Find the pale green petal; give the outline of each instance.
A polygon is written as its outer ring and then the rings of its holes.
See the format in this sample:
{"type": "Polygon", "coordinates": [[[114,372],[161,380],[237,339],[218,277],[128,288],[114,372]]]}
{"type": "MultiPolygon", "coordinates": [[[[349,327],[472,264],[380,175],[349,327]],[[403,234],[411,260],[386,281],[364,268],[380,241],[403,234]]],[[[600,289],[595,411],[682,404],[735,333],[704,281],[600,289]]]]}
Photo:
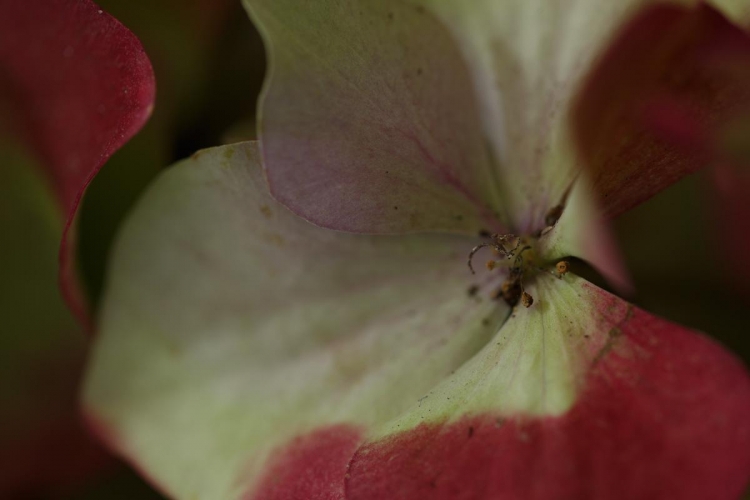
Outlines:
{"type": "Polygon", "coordinates": [[[395,418],[482,348],[504,321],[508,308],[486,298],[487,290],[468,294],[469,287],[479,281],[466,269],[466,253],[475,242],[461,238],[419,235],[393,237],[352,235],[318,228],[295,216],[269,196],[260,168],[254,143],[205,150],[167,172],[146,195],[123,230],[112,261],[107,292],[85,391],[85,407],[123,454],[138,462],[167,492],[178,498],[235,499],[254,481],[268,451],[295,435],[320,426],[339,422],[371,427],[395,418]]]}
{"type": "Polygon", "coordinates": [[[610,330],[629,318],[631,306],[627,302],[618,300],[608,309],[600,308],[603,291],[580,278],[569,274],[561,278],[548,274],[541,274],[525,288],[535,298],[531,308],[516,307],[506,323],[485,347],[461,368],[430,391],[407,412],[376,430],[374,438],[405,431],[423,423],[447,422],[470,415],[487,413],[502,416],[560,416],[571,408],[586,380],[586,376],[598,356],[606,353],[610,330]]]}
{"type": "MultiPolygon", "coordinates": [[[[658,2],[651,0],[604,1],[600,0],[423,0],[423,4],[438,14],[462,45],[464,56],[472,70],[485,130],[494,150],[503,183],[502,198],[517,230],[533,231],[539,228],[548,209],[558,204],[576,176],[581,164],[572,148],[572,139],[568,124],[572,101],[591,67],[621,26],[641,8],[658,2]]],[[[745,0],[720,0],[712,3],[732,19],[745,24],[750,18],[750,8],[745,0]]],[[[677,0],[668,3],[696,6],[697,0],[677,0]]]]}
{"type": "Polygon", "coordinates": [[[553,261],[569,257],[577,257],[585,260],[593,266],[612,284],[621,291],[632,291],[631,283],[609,225],[603,218],[599,209],[591,195],[592,191],[586,178],[582,174],[575,182],[565,202],[565,208],[560,218],[554,226],[543,232],[538,242],[537,251],[544,261],[553,261]]]}
{"type": "Polygon", "coordinates": [[[741,26],[747,27],[750,22],[750,3],[745,0],[709,0],[707,3],[715,7],[731,20],[741,26]]]}

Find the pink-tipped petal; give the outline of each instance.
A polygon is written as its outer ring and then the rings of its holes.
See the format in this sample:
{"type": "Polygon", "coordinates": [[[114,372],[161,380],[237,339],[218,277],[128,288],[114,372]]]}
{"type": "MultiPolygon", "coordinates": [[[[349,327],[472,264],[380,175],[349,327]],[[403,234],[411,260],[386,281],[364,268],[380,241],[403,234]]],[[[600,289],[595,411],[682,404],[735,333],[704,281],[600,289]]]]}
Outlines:
{"type": "MultiPolygon", "coordinates": [[[[489,414],[465,417],[449,423],[420,426],[411,431],[363,446],[354,458],[348,471],[347,500],[416,500],[424,498],[443,500],[459,498],[466,500],[513,499],[542,500],[633,499],[736,500],[750,480],[750,382],[741,363],[709,339],[634,308],[631,315],[609,333],[610,339],[594,359],[584,389],[574,407],[567,414],[553,418],[509,417],[489,414]]],[[[597,291],[601,298],[600,308],[611,307],[620,300],[597,291]]]]}
{"type": "Polygon", "coordinates": [[[504,305],[487,299],[487,288],[470,290],[460,238],[423,235],[381,236],[352,235],[318,228],[297,218],[268,195],[253,143],[205,150],[167,172],[148,193],[125,226],[114,257],[101,328],[86,382],[86,410],[118,437],[111,443],[176,498],[328,499],[435,498],[493,499],[517,493],[523,498],[671,498],[715,492],[719,500],[730,500],[746,483],[750,469],[750,380],[738,360],[705,338],[650,315],[570,274],[558,278],[542,271],[524,283],[535,302],[529,309],[518,305],[508,317],[504,305]]]}
{"type": "MultiPolygon", "coordinates": [[[[98,332],[85,387],[85,404],[88,414],[106,430],[114,449],[135,464],[175,498],[238,498],[260,482],[268,492],[300,491],[274,488],[273,477],[287,477],[278,468],[295,467],[297,460],[277,460],[276,447],[315,428],[344,426],[358,429],[394,416],[415,403],[422,394],[479,350],[492,336],[507,313],[505,304],[490,300],[489,273],[470,274],[465,259],[475,239],[446,235],[360,235],[322,229],[302,220],[270,196],[254,142],[203,150],[165,172],[141,201],[125,225],[114,254],[98,332]],[[277,465],[266,471],[266,459],[277,465]]],[[[294,452],[308,457],[308,449],[331,434],[326,433],[294,452]]],[[[316,473],[291,474],[312,481],[316,473]]]]}
{"type": "MultiPolygon", "coordinates": [[[[651,315],[583,281],[571,282],[579,298],[568,305],[585,315],[595,311],[588,328],[565,333],[583,341],[577,348],[588,351],[586,367],[575,403],[561,415],[534,415],[501,409],[509,394],[498,384],[493,395],[498,409],[473,412],[470,407],[435,417],[424,412],[424,420],[403,431],[391,427],[392,433],[375,432],[369,442],[359,447],[336,482],[323,475],[319,481],[307,480],[315,465],[297,461],[296,443],[312,443],[321,454],[339,449],[338,461],[343,464],[345,452],[335,444],[347,434],[323,438],[325,429],[297,438],[277,451],[287,457],[288,468],[280,468],[278,457],[268,470],[285,479],[284,490],[299,492],[301,498],[361,500],[457,500],[523,499],[528,500],[629,500],[634,498],[656,500],[736,500],[750,480],[750,378],[740,362],[708,338],[651,315]]],[[[478,388],[468,384],[448,393],[437,390],[428,397],[443,399],[430,409],[449,406],[447,395],[471,402],[478,388]]],[[[262,485],[251,499],[264,498],[262,485]]],[[[295,498],[281,495],[273,499],[295,498]]]]}

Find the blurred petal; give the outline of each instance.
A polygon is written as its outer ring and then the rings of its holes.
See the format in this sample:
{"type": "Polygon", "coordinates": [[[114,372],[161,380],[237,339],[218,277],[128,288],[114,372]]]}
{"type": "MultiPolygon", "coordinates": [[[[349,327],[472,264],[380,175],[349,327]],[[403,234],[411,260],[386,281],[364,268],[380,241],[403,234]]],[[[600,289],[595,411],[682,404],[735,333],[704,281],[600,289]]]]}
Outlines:
{"type": "Polygon", "coordinates": [[[736,168],[726,165],[720,165],[715,168],[713,179],[713,191],[714,213],[717,217],[714,226],[717,230],[720,243],[721,253],[725,256],[729,276],[735,287],[750,297],[750,170],[746,168],[736,168]]]}
{"type": "Polygon", "coordinates": [[[723,62],[728,58],[746,62],[750,56],[750,36],[708,4],[702,3],[692,9],[663,4],[644,11],[628,24],[598,63],[580,94],[574,116],[576,139],[608,216],[615,216],[647,199],[685,175],[708,164],[710,147],[705,138],[723,126],[736,112],[750,105],[750,89],[748,82],[723,62]]]}
{"type": "Polygon", "coordinates": [[[78,316],[85,321],[85,305],[77,286],[73,262],[75,257],[74,238],[70,233],[76,210],[86,186],[110,155],[132,136],[145,122],[153,106],[154,84],[151,66],[138,40],[127,29],[88,0],[0,0],[0,76],[3,80],[1,88],[10,94],[4,100],[12,102],[17,129],[36,151],[68,218],[61,248],[61,277],[68,300],[78,316]]]}
{"type": "Polygon", "coordinates": [[[358,442],[359,428],[392,419],[480,349],[504,319],[508,308],[470,288],[487,282],[488,275],[473,277],[466,267],[466,256],[473,240],[454,237],[419,235],[387,236],[354,235],[322,229],[302,220],[269,196],[254,143],[199,151],[193,158],[172,168],[153,186],[125,226],[113,258],[109,285],[85,393],[85,403],[92,419],[114,448],[144,469],[164,491],[177,498],[237,498],[256,481],[273,449],[295,436],[322,426],[344,426],[343,434],[334,433],[342,448],[358,442]]]}
{"type": "Polygon", "coordinates": [[[103,467],[112,463],[111,459],[87,432],[79,415],[78,392],[85,350],[85,341],[59,294],[57,278],[57,252],[64,221],[54,195],[38,167],[23,150],[0,137],[0,232],[3,236],[0,254],[0,316],[2,323],[0,330],[0,498],[65,498],[86,481],[99,476],[103,467]]]}
{"type": "Polygon", "coordinates": [[[307,2],[246,0],[247,6],[267,42],[269,72],[261,104],[259,129],[263,158],[273,195],[299,215],[319,225],[354,232],[385,233],[433,230],[459,231],[476,234],[478,230],[502,231],[504,222],[495,178],[469,75],[457,46],[444,26],[422,7],[395,0],[355,3],[338,0],[307,2]]]}
{"type": "Polygon", "coordinates": [[[85,341],[59,294],[57,272],[61,272],[66,292],[81,320],[86,321],[83,302],[74,278],[72,236],[62,246],[58,262],[58,249],[66,227],[70,227],[84,187],[108,156],[139,128],[150,111],[154,91],[150,68],[137,40],[125,28],[89,1],[24,1],[0,0],[0,230],[5,238],[0,250],[0,315],[3,319],[0,361],[0,494],[4,498],[67,498],[114,461],[95,441],[80,418],[77,396],[86,348],[85,341]]]}

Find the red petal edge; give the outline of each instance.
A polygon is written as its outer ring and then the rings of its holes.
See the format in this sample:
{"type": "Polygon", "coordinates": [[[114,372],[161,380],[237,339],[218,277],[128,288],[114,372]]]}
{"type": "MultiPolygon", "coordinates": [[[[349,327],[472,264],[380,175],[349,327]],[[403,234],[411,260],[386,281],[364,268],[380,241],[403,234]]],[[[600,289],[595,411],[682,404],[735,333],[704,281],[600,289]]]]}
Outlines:
{"type": "Polygon", "coordinates": [[[259,489],[247,500],[287,500],[298,499],[337,500],[345,497],[345,484],[344,480],[349,461],[361,442],[361,433],[356,427],[341,425],[316,430],[309,434],[298,437],[271,458],[271,464],[259,489]]]}
{"type": "Polygon", "coordinates": [[[576,141],[607,215],[613,217],[641,203],[686,175],[706,165],[711,152],[705,138],[750,105],[750,90],[746,83],[748,79],[736,70],[750,58],[750,36],[709,5],[701,3],[693,8],[662,4],[644,9],[621,31],[593,69],[574,106],[573,123],[576,141]]]}
{"type": "Polygon", "coordinates": [[[156,92],[152,68],[140,42],[129,30],[89,0],[0,0],[0,72],[3,78],[3,88],[9,89],[19,133],[37,153],[63,208],[68,215],[60,250],[60,277],[63,293],[72,310],[83,324],[90,327],[85,301],[78,283],[75,267],[75,214],[86,187],[109,157],[137,132],[150,116],[156,92]]]}
{"type": "MultiPolygon", "coordinates": [[[[469,416],[451,424],[423,425],[411,431],[362,446],[350,457],[359,435],[352,428],[326,428],[298,438],[277,452],[260,487],[246,498],[254,500],[290,500],[300,498],[315,500],[393,500],[604,499],[698,499],[737,500],[750,478],[750,379],[741,363],[709,339],[633,307],[621,325],[610,332],[610,339],[588,376],[587,383],[574,407],[562,417],[537,418],[509,417],[488,414],[469,416]]],[[[600,291],[601,311],[621,306],[623,301],[600,291]]]]}

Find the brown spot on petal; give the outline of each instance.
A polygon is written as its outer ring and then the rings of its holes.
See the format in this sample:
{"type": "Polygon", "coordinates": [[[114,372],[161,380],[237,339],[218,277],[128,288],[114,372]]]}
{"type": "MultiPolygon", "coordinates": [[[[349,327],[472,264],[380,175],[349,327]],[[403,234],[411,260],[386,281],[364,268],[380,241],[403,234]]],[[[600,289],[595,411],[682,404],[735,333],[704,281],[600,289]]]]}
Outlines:
{"type": "Polygon", "coordinates": [[[265,232],[265,236],[268,242],[280,247],[285,245],[286,241],[283,236],[277,233],[269,232],[265,232]]]}
{"type": "Polygon", "coordinates": [[[604,345],[594,358],[591,366],[598,364],[600,360],[610,353],[616,344],[618,338],[622,335],[622,331],[617,327],[613,327],[608,333],[608,337],[604,345]]]}

